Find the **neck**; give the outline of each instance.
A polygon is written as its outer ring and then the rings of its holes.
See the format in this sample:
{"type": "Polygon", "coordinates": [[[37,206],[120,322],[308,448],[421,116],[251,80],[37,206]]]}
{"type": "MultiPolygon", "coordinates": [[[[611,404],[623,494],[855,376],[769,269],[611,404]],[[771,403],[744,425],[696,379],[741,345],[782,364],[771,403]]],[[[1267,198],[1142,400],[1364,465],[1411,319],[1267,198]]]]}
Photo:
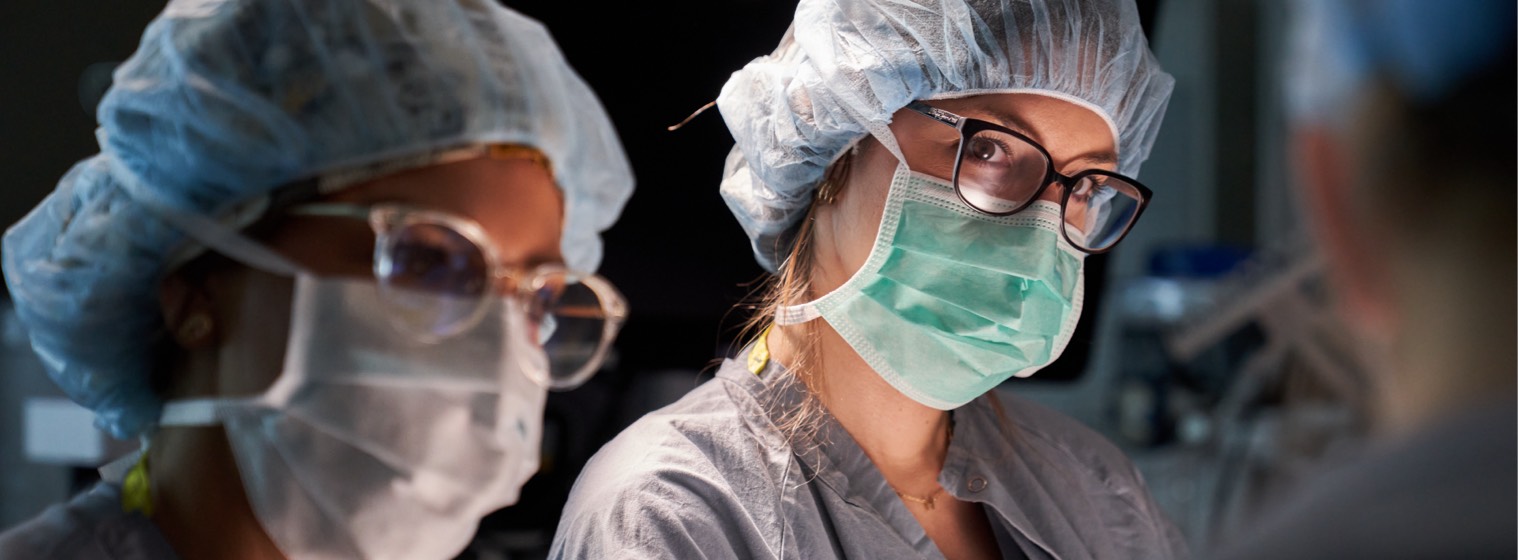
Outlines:
{"type": "Polygon", "coordinates": [[[775,328],[769,340],[772,353],[782,363],[795,365],[800,349],[809,342],[805,339],[807,328],[817,331],[815,359],[811,365],[809,389],[815,392],[829,412],[860,446],[890,484],[900,492],[912,495],[929,495],[938,489],[937,476],[942,469],[949,442],[949,418],[946,412],[922,405],[905,396],[887,383],[824,321],[816,320],[809,324],[775,328]]]}
{"type": "Polygon", "coordinates": [[[1512,340],[1518,336],[1510,311],[1513,307],[1512,286],[1510,282],[1506,287],[1457,293],[1497,294],[1466,306],[1450,301],[1407,304],[1402,308],[1405,319],[1396,333],[1378,345],[1383,350],[1375,353],[1390,358],[1377,364],[1387,374],[1378,378],[1377,427],[1384,436],[1395,437],[1409,434],[1478,406],[1503,400],[1512,402],[1518,386],[1513,373],[1518,365],[1512,340]]]}
{"type": "MultiPolygon", "coordinates": [[[[1378,353],[1390,359],[1380,363],[1386,375],[1378,380],[1377,427],[1382,435],[1392,437],[1405,436],[1470,408],[1503,400],[1511,402],[1518,387],[1513,378],[1513,333],[1512,316],[1506,316],[1508,325],[1472,325],[1476,317],[1501,316],[1501,313],[1485,312],[1428,320],[1415,328],[1410,328],[1383,345],[1384,351],[1378,353]]],[[[1438,314],[1451,314],[1454,310],[1445,310],[1438,314]]]]}
{"type": "MultiPolygon", "coordinates": [[[[251,560],[281,560],[285,558],[258,522],[247,499],[238,467],[223,426],[203,427],[165,427],[156,432],[148,449],[148,469],[153,505],[152,519],[179,556],[187,560],[220,559],[251,560]]],[[[242,371],[224,372],[218,365],[225,362],[216,349],[185,352],[176,365],[175,386],[169,391],[173,398],[221,396],[222,376],[239,375],[242,371]]]]}
{"type": "Polygon", "coordinates": [[[285,559],[256,519],[245,495],[237,467],[223,429],[219,427],[171,427],[160,429],[149,451],[149,469],[154,507],[152,519],[179,556],[187,560],[213,559],[280,560],[285,559]]]}

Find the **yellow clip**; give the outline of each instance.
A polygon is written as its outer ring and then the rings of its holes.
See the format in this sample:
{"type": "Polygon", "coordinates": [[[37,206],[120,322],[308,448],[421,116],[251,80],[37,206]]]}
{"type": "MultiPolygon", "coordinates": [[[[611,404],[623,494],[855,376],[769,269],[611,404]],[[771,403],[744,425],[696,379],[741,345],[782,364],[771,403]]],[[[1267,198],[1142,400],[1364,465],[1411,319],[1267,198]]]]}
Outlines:
{"type": "Polygon", "coordinates": [[[768,337],[774,326],[770,324],[757,338],[753,344],[747,359],[747,365],[750,372],[756,375],[760,375],[766,367],[770,359],[770,354],[767,342],[768,337]]]}
{"type": "Polygon", "coordinates": [[[126,475],[122,483],[122,503],[123,511],[128,513],[139,512],[146,516],[152,517],[153,509],[147,463],[148,450],[144,449],[138,461],[126,475]]]}

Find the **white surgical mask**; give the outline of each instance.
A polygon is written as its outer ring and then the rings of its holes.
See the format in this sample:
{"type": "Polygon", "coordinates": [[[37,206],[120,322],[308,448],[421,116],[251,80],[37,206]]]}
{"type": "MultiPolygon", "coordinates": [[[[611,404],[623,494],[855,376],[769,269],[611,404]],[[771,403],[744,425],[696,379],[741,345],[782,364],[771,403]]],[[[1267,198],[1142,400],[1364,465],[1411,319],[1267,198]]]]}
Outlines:
{"type": "Polygon", "coordinates": [[[482,517],[517,500],[521,485],[537,470],[546,389],[532,379],[546,376],[547,358],[527,327],[525,313],[514,299],[495,300],[484,319],[467,331],[441,341],[423,342],[402,333],[387,322],[376,286],[372,281],[320,278],[304,273],[296,274],[291,327],[282,374],[262,396],[179,401],[167,403],[160,425],[224,425],[254,514],[281,551],[293,558],[360,558],[437,559],[453,557],[469,543],[482,517]]]}

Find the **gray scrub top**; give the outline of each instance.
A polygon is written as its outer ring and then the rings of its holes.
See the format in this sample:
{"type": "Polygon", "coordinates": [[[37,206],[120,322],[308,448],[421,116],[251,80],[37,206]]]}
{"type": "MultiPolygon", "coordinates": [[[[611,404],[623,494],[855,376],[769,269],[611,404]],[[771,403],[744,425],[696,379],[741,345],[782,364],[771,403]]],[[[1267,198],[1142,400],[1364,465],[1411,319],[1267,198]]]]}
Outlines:
{"type": "Polygon", "coordinates": [[[123,512],[120,487],[105,481],[65,503],[52,506],[36,517],[0,534],[0,559],[115,560],[172,560],[178,557],[153,522],[139,513],[123,512]]]}
{"type": "MultiPolygon", "coordinates": [[[[565,507],[550,558],[802,558],[911,559],[944,557],[866,455],[841,426],[828,416],[810,445],[792,445],[777,428],[775,419],[804,395],[802,386],[772,361],[757,376],[744,367],[746,354],[724,362],[715,379],[698,387],[677,402],[642,418],[602,448],[582,472],[565,507]]],[[[1181,559],[1188,554],[1181,535],[1159,510],[1132,464],[1115,446],[1075,420],[1024,399],[990,393],[954,411],[954,434],[938,482],[956,499],[983,504],[1005,558],[1044,559],[1181,559]],[[1000,418],[993,400],[999,398],[1006,417],[1000,418]]]]}
{"type": "Polygon", "coordinates": [[[1465,402],[1462,408],[1415,434],[1374,444],[1359,454],[1304,477],[1304,484],[1241,528],[1247,532],[1225,542],[1226,549],[1211,557],[1229,560],[1329,560],[1346,558],[1403,559],[1510,559],[1518,557],[1518,430],[1518,402],[1503,394],[1494,402],[1465,402]]]}

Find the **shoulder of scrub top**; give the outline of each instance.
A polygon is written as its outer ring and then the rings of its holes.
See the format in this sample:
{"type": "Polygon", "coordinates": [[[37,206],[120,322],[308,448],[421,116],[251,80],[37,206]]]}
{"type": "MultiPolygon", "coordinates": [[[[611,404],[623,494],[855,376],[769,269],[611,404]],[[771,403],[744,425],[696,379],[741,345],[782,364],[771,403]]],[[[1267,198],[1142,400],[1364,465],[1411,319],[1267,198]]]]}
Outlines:
{"type": "Polygon", "coordinates": [[[639,419],[596,453],[577,479],[563,513],[550,558],[718,558],[744,550],[764,550],[763,536],[755,527],[774,512],[750,511],[757,496],[777,495],[789,463],[786,450],[765,445],[748,427],[753,415],[731,400],[726,382],[720,378],[705,383],[675,403],[639,419]]]}
{"type": "Polygon", "coordinates": [[[1150,506],[1142,477],[1127,454],[1110,440],[1077,419],[1007,390],[999,389],[992,392],[998,400],[1005,415],[1005,422],[998,420],[1006,445],[1026,461],[1042,460],[1066,472],[1077,471],[1101,482],[1110,492],[1130,498],[1131,505],[1143,510],[1150,506]],[[1144,490],[1142,499],[1132,494],[1134,489],[1144,490]]]}

